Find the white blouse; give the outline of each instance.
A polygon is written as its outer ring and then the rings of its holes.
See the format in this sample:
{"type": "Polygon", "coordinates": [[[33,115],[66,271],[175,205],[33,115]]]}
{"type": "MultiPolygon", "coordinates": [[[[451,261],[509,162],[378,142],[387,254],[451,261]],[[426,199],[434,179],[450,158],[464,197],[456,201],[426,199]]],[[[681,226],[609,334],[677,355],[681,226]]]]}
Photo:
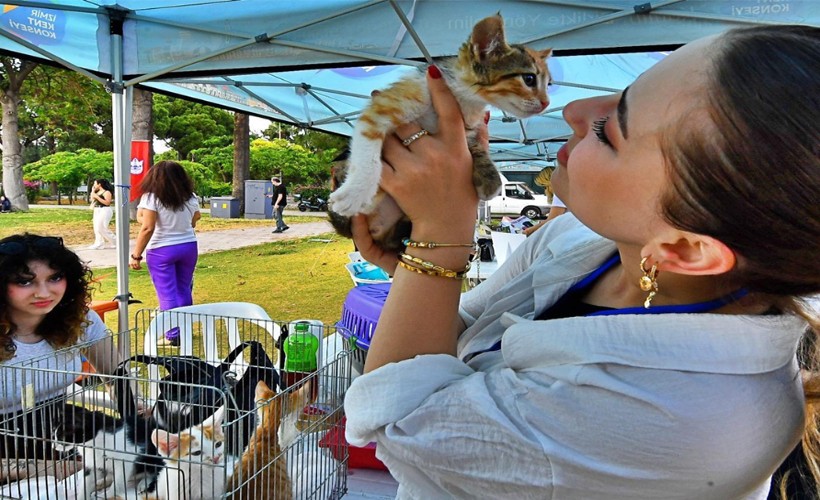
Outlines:
{"type": "Polygon", "coordinates": [[[424,355],[382,367],[355,380],[346,395],[347,439],[354,445],[377,441],[377,454],[400,483],[399,498],[703,499],[766,498],[771,473],[799,440],[803,419],[803,395],[794,352],[806,324],[792,316],[741,316],[710,314],[661,314],[576,317],[546,321],[531,319],[614,253],[614,245],[588,230],[570,214],[556,219],[529,238],[491,278],[463,296],[461,313],[468,327],[459,339],[459,357],[484,350],[502,338],[502,349],[479,354],[466,362],[448,355],[424,355]]]}

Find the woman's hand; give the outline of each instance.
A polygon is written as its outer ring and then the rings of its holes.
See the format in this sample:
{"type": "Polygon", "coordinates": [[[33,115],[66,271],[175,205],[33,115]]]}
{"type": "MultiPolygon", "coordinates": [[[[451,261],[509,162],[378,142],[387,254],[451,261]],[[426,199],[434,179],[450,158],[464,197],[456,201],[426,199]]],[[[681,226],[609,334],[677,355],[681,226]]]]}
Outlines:
{"type": "Polygon", "coordinates": [[[413,224],[413,239],[449,243],[465,243],[473,240],[478,198],[472,179],[473,163],[468,147],[460,108],[437,69],[431,65],[427,79],[433,104],[438,116],[438,133],[421,136],[406,147],[401,139],[409,138],[421,130],[418,124],[408,124],[398,127],[395,134],[386,138],[383,150],[384,163],[381,180],[381,187],[392,196],[413,224]]]}
{"type": "Polygon", "coordinates": [[[134,256],[130,256],[129,259],[129,267],[132,269],[136,270],[140,270],[141,268],[141,260],[143,259],[135,259],[134,256]]]}
{"type": "Polygon", "coordinates": [[[398,257],[397,253],[385,250],[374,241],[370,232],[366,216],[362,214],[357,214],[351,218],[351,227],[352,237],[359,252],[364,259],[373,264],[378,266],[390,275],[393,275],[397,266],[397,262],[398,257]]]}

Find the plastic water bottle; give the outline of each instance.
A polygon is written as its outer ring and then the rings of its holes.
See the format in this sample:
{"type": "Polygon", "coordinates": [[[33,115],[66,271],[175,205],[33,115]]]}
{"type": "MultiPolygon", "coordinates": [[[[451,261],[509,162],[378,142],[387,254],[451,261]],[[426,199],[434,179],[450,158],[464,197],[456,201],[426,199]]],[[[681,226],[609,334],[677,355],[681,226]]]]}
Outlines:
{"type": "Polygon", "coordinates": [[[285,370],[289,372],[312,372],[317,370],[317,354],[319,347],[319,339],[310,332],[310,327],[309,323],[303,322],[299,322],[294,325],[293,330],[286,339],[284,347],[285,357],[285,370]]]}
{"type": "MultiPolygon", "coordinates": [[[[311,330],[311,323],[299,321],[292,324],[291,331],[285,341],[283,348],[285,356],[285,379],[288,389],[292,390],[299,386],[301,381],[312,373],[316,372],[318,368],[317,354],[320,347],[320,340],[311,330]]],[[[318,377],[314,377],[311,393],[312,399],[316,399],[318,392],[318,377]]]]}

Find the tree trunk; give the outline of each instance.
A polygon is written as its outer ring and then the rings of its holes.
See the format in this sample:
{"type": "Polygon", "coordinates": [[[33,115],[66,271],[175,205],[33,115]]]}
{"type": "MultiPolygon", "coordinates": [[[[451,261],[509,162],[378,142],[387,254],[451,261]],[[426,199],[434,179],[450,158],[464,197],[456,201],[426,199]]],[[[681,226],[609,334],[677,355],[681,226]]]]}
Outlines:
{"type": "Polygon", "coordinates": [[[0,101],[2,101],[2,133],[1,137],[3,148],[2,155],[3,175],[2,182],[4,194],[11,202],[13,209],[27,211],[29,207],[23,180],[22,155],[22,146],[18,136],[19,128],[18,108],[20,104],[20,90],[25,79],[38,64],[24,61],[17,70],[12,63],[15,61],[4,58],[3,64],[5,85],[4,91],[0,91],[0,101]]]}
{"type": "Polygon", "coordinates": [[[240,213],[244,215],[245,182],[250,176],[250,138],[249,115],[237,112],[234,116],[234,157],[232,187],[232,196],[239,199],[240,209],[240,213]]]}
{"type": "MultiPolygon", "coordinates": [[[[153,96],[152,92],[136,88],[134,90],[132,121],[132,140],[145,140],[149,141],[149,164],[153,164],[154,149],[153,148],[154,125],[153,110],[153,96]]],[[[134,200],[130,205],[130,216],[131,220],[136,220],[136,209],[139,200],[134,200]]]]}

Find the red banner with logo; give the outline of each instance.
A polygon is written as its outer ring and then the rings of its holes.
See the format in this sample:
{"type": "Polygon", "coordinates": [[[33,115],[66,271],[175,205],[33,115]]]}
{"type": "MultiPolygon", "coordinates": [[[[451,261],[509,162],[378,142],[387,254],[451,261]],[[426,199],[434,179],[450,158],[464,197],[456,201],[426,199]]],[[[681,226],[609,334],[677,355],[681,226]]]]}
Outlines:
{"type": "Polygon", "coordinates": [[[140,197],[142,193],[140,185],[147,171],[150,167],[150,143],[146,140],[132,140],[131,149],[130,174],[130,181],[131,185],[130,198],[132,202],[140,197]]]}

